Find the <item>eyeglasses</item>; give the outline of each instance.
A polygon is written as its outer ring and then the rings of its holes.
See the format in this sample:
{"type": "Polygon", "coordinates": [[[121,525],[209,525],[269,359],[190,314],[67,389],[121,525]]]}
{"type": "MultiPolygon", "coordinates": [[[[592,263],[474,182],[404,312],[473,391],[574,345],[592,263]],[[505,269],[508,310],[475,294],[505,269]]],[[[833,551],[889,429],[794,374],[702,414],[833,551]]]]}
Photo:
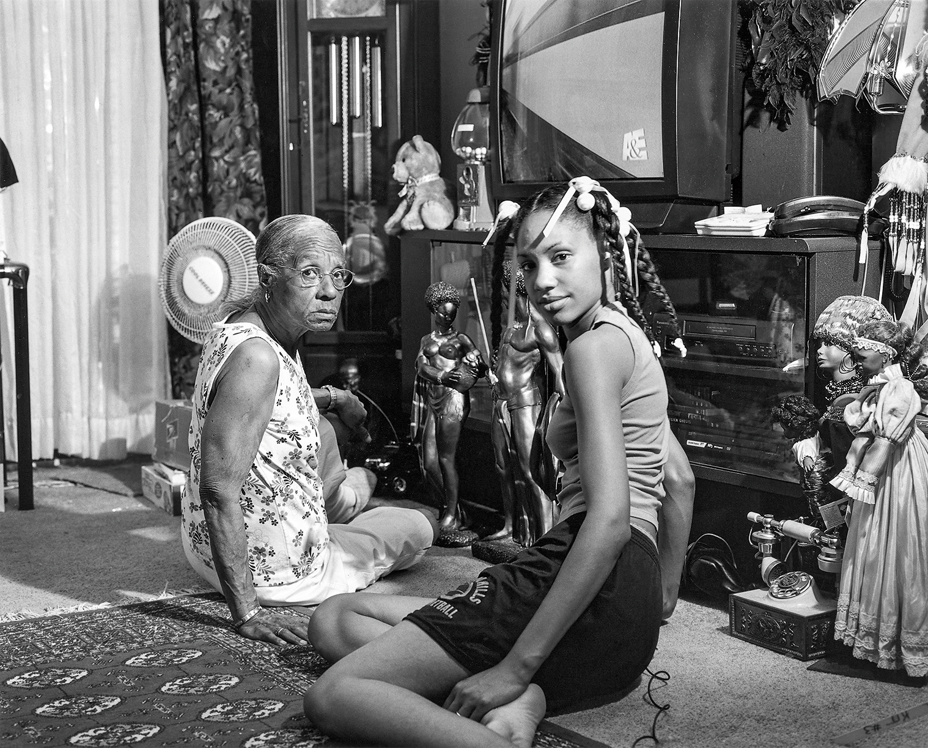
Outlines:
{"type": "Polygon", "coordinates": [[[318,286],[323,280],[324,276],[330,276],[336,290],[343,290],[352,283],[354,276],[353,272],[344,268],[338,268],[328,273],[323,272],[321,268],[316,266],[306,266],[296,271],[296,275],[299,276],[301,286],[305,288],[318,286]]]}

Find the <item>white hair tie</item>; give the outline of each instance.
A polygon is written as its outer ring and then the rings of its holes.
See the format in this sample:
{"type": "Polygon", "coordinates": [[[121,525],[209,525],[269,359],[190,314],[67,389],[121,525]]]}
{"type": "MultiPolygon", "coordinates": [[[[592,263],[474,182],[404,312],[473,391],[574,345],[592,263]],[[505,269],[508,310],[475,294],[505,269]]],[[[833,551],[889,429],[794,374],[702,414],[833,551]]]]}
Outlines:
{"type": "Polygon", "coordinates": [[[482,244],[485,248],[498,229],[500,222],[507,220],[516,214],[520,208],[519,204],[512,201],[506,200],[501,203],[493,224],[482,244]]]}
{"type": "Polygon", "coordinates": [[[625,207],[605,188],[597,181],[584,175],[570,180],[568,188],[543,230],[542,233],[545,238],[551,233],[560,217],[575,194],[579,193],[577,197],[577,209],[583,212],[590,211],[596,202],[591,192],[604,192],[608,199],[613,212],[619,221],[621,236],[626,237],[631,233],[631,211],[625,207]]]}

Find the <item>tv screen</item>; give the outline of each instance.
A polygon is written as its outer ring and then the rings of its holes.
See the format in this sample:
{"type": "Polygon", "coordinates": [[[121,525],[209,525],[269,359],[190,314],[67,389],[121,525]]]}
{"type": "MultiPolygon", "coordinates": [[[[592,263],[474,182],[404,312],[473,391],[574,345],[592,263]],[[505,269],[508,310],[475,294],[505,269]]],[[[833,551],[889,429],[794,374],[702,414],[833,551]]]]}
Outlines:
{"type": "Polygon", "coordinates": [[[585,174],[607,185],[618,198],[647,205],[646,220],[665,227],[673,204],[692,204],[683,223],[710,215],[720,203],[729,199],[734,161],[734,98],[740,91],[734,74],[735,8],[733,0],[502,0],[495,5],[491,107],[495,128],[491,167],[493,199],[521,199],[545,185],[585,174]]]}

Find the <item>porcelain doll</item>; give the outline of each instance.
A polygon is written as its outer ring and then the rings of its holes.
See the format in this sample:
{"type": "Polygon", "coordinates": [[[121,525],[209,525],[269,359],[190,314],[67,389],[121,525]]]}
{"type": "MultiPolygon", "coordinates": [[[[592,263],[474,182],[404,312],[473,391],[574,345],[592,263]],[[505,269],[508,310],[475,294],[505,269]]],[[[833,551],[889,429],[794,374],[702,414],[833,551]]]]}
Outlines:
{"type": "Polygon", "coordinates": [[[810,399],[802,395],[790,395],[783,398],[772,410],[773,421],[781,425],[785,436],[792,442],[792,449],[797,465],[801,490],[808,503],[812,523],[819,524],[820,518],[820,508],[831,501],[826,490],[827,482],[832,466],[831,450],[825,449],[819,431],[819,421],[821,415],[810,399]]]}
{"type": "Polygon", "coordinates": [[[892,319],[890,313],[878,300],[869,297],[845,295],[837,298],[820,314],[813,328],[812,339],[819,342],[817,357],[818,370],[827,380],[825,387],[825,410],[823,414],[821,431],[825,448],[830,449],[833,456],[834,471],[839,472],[844,466],[845,458],[853,437],[844,422],[843,413],[844,407],[851,402],[864,385],[864,381],[853,358],[852,349],[856,332],[860,325],[871,321],[892,319]]]}
{"type": "Polygon", "coordinates": [[[861,323],[876,319],[890,319],[889,312],[875,299],[862,296],[843,295],[838,297],[825,308],[816,320],[811,337],[818,345],[816,356],[818,374],[825,379],[825,411],[819,414],[811,401],[800,395],[785,397],[773,411],[774,420],[780,423],[791,442],[799,473],[800,485],[809,506],[811,523],[829,528],[842,525],[846,496],[830,485],[830,481],[844,466],[846,455],[853,437],[843,419],[843,410],[865,384],[852,355],[854,336],[861,323]],[[813,410],[819,420],[817,433],[811,434],[809,419],[813,417],[813,410]]]}
{"type": "Polygon", "coordinates": [[[924,405],[919,390],[925,390],[923,345],[912,343],[912,332],[901,323],[885,320],[860,325],[853,346],[854,358],[867,382],[861,393],[844,410],[844,419],[855,436],[844,468],[831,483],[852,499],[848,517],[847,539],[837,607],[835,638],[852,647],[854,656],[886,669],[905,669],[910,677],[928,675],[928,469],[928,440],[914,422],[924,405]],[[913,382],[910,376],[913,371],[921,378],[913,382]]]}

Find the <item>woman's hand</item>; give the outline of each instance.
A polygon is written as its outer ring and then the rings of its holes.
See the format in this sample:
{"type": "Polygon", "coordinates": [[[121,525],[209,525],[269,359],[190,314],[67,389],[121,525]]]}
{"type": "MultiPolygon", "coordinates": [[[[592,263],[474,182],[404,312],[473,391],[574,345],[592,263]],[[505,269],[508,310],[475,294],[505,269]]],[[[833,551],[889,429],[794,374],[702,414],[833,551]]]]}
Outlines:
{"type": "Polygon", "coordinates": [[[371,442],[371,438],[365,426],[367,415],[365,406],[357,395],[347,390],[338,390],[336,405],[334,409],[342,423],[360,440],[365,443],[371,442]]]}
{"type": "Polygon", "coordinates": [[[271,611],[263,608],[259,613],[250,619],[238,629],[238,633],[247,638],[262,641],[266,641],[279,646],[288,645],[307,645],[306,637],[307,623],[305,619],[271,611]]]}
{"type": "Polygon", "coordinates": [[[511,702],[524,693],[531,680],[521,675],[504,660],[495,666],[458,682],[452,689],[444,704],[444,708],[459,715],[479,722],[490,710],[511,702]]]}

